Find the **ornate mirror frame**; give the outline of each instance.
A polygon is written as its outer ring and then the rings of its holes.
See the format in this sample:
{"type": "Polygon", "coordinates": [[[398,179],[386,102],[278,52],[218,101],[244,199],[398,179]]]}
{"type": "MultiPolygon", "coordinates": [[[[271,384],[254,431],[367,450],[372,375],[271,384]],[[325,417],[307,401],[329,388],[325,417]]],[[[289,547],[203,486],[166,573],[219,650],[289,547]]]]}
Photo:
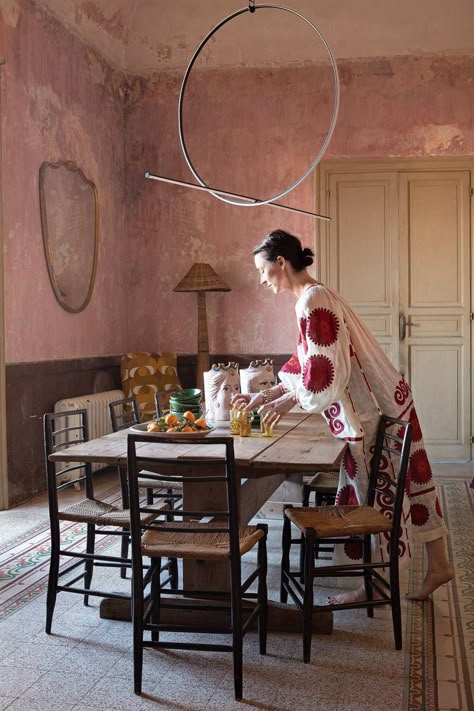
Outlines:
{"type": "Polygon", "coordinates": [[[41,223],[44,249],[50,281],[57,300],[62,308],[72,313],[80,312],[86,307],[91,298],[96,276],[99,234],[98,213],[98,196],[95,184],[86,178],[84,174],[76,164],[69,160],[55,163],[44,162],[40,167],[39,178],[39,190],[41,223]],[[78,293],[68,297],[67,287],[78,293]]]}

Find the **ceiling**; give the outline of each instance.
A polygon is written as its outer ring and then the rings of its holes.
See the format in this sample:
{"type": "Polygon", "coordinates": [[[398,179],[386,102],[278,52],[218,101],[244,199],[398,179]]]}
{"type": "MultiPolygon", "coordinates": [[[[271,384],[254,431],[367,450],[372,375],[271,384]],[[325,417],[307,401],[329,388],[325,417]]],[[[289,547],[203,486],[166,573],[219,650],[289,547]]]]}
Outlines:
{"type": "MultiPolygon", "coordinates": [[[[213,27],[228,15],[248,6],[246,0],[35,0],[101,54],[115,67],[132,74],[149,74],[157,71],[183,70],[200,42],[213,27]]],[[[293,10],[306,16],[323,34],[337,59],[383,57],[402,55],[454,54],[474,54],[474,0],[285,0],[293,10]]],[[[302,64],[318,60],[325,55],[323,45],[310,25],[291,13],[262,7],[253,14],[246,12],[229,22],[212,37],[199,57],[202,66],[268,66],[302,64]]]]}

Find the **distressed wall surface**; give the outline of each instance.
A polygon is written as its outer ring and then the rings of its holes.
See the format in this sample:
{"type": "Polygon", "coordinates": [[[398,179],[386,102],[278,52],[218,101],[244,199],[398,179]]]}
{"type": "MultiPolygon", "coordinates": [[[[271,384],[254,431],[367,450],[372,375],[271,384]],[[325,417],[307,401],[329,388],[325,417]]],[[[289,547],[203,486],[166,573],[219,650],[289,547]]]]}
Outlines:
{"type": "Polygon", "coordinates": [[[5,60],[2,83],[3,185],[3,211],[5,275],[6,362],[22,362],[117,353],[123,351],[126,343],[125,292],[126,254],[123,189],[124,172],[123,149],[123,118],[121,88],[122,76],[109,68],[100,58],[60,24],[28,0],[5,0],[0,6],[1,55],[5,60]],[[56,301],[49,281],[42,243],[38,191],[38,178],[41,162],[73,160],[95,184],[99,195],[100,235],[96,282],[91,301],[83,313],[73,314],[64,311],[56,301]]]}
{"type": "MultiPolygon", "coordinates": [[[[161,76],[150,80],[133,83],[127,102],[125,129],[128,234],[132,264],[128,312],[130,347],[161,348],[183,352],[196,351],[196,317],[195,294],[173,293],[172,289],[195,261],[208,261],[232,288],[232,292],[207,294],[210,352],[289,352],[296,342],[292,295],[275,296],[259,286],[250,251],[260,238],[277,226],[297,233],[309,247],[315,244],[317,222],[267,207],[241,208],[225,205],[207,194],[143,179],[145,171],[195,182],[179,149],[177,110],[181,76],[161,76]]],[[[193,163],[209,185],[262,198],[283,189],[303,173],[321,142],[330,111],[330,74],[319,68],[260,70],[195,71],[184,98],[184,134],[193,163]]],[[[470,57],[404,57],[340,63],[341,103],[336,130],[325,158],[453,157],[474,156],[474,59],[470,57]]],[[[314,206],[314,181],[312,175],[281,201],[310,211],[314,206]]]]}

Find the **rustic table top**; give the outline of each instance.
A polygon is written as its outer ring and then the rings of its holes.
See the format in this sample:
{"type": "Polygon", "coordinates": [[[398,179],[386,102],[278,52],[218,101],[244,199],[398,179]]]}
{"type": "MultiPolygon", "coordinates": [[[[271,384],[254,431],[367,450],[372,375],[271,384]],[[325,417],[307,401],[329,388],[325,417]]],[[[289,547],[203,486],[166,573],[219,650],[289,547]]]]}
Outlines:
{"type": "MultiPolygon", "coordinates": [[[[283,417],[274,430],[273,438],[264,437],[254,429],[250,437],[234,436],[234,450],[237,469],[246,477],[255,478],[284,470],[287,474],[332,469],[338,466],[345,446],[345,442],[333,437],[321,415],[310,415],[301,411],[290,413],[283,417]]],[[[127,461],[127,439],[129,434],[138,434],[130,428],[76,445],[72,445],[51,455],[50,461],[79,461],[98,462],[124,466],[127,461]]],[[[159,443],[159,437],[149,432],[149,443],[137,443],[141,454],[147,456],[165,456],[165,445],[159,443]]],[[[173,445],[173,456],[178,459],[195,456],[199,453],[198,447],[190,442],[173,445]]],[[[219,424],[207,437],[208,440],[216,437],[229,435],[228,423],[219,424]]],[[[212,446],[205,446],[206,456],[212,456],[212,446]]]]}

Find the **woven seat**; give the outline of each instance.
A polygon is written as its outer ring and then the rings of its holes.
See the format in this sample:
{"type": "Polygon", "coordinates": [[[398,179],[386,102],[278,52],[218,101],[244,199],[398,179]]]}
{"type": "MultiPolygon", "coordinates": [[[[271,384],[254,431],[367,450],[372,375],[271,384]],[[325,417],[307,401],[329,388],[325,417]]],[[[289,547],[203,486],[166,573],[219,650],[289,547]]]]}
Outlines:
{"type": "MultiPolygon", "coordinates": [[[[243,637],[253,619],[258,620],[260,654],[266,653],[266,627],[267,605],[266,574],[267,569],[266,548],[267,525],[238,527],[238,489],[241,485],[234,468],[234,443],[232,437],[202,438],[193,440],[192,445],[197,453],[184,459],[176,460],[176,444],[182,444],[181,435],[168,434],[160,438],[160,457],[146,456],[141,444],[150,440],[146,435],[128,435],[128,468],[130,495],[133,577],[133,626],[134,690],[139,695],[142,689],[143,651],[144,647],[229,652],[233,654],[235,699],[242,699],[243,637]],[[188,576],[184,576],[182,589],[172,590],[163,587],[158,573],[162,557],[172,555],[185,560],[189,569],[191,560],[217,562],[219,573],[216,583],[222,585],[222,589],[211,588],[212,583],[207,583],[204,591],[192,579],[187,589],[188,576]],[[140,522],[140,515],[149,509],[139,500],[139,482],[142,478],[149,479],[149,485],[166,487],[178,479],[183,483],[185,495],[189,494],[185,509],[170,509],[165,520],[156,520],[147,525],[140,522]],[[207,637],[209,630],[204,621],[198,628],[190,622],[187,613],[192,610],[198,613],[215,613],[223,620],[220,628],[211,627],[213,633],[232,636],[228,644],[218,641],[210,644],[207,637]],[[242,558],[257,545],[257,564],[246,563],[246,579],[242,580],[242,558]],[[166,624],[161,608],[172,609],[174,615],[179,616],[179,624],[166,624]],[[143,557],[150,559],[150,574],[145,581],[150,584],[149,601],[143,575],[143,557]],[[206,446],[212,446],[212,457],[205,458],[206,446]],[[204,641],[196,641],[197,633],[206,633],[204,641]],[[181,641],[184,634],[191,634],[191,640],[181,641]],[[172,636],[161,637],[161,632],[173,632],[172,636]],[[249,590],[257,582],[257,593],[249,590]],[[221,449],[221,457],[216,456],[215,448],[221,449]]],[[[147,673],[148,679],[153,671],[151,665],[147,673]]]]}
{"type": "Polygon", "coordinates": [[[391,521],[381,513],[370,506],[323,506],[300,509],[296,508],[286,509],[286,517],[299,528],[302,532],[306,529],[313,529],[315,538],[321,539],[337,537],[380,533],[391,530],[391,521]]]}
{"type": "MultiPolygon", "coordinates": [[[[130,599],[132,594],[92,588],[93,571],[97,565],[120,569],[121,578],[125,578],[127,569],[131,569],[131,561],[128,557],[128,550],[131,524],[130,511],[95,498],[91,465],[87,463],[73,463],[57,472],[55,464],[49,460],[50,455],[66,447],[71,440],[79,444],[88,440],[87,410],[49,413],[44,416],[44,441],[51,537],[51,553],[46,606],[46,632],[50,635],[55,605],[58,592],[68,592],[82,595],[87,606],[90,596],[130,599]],[[86,528],[86,544],[82,550],[75,546],[72,551],[61,539],[60,525],[64,520],[83,524],[86,528]],[[117,536],[121,543],[121,554],[106,555],[103,551],[96,552],[95,539],[99,536],[117,536]],[[84,486],[86,498],[65,508],[61,507],[61,491],[77,484],[84,486]],[[67,557],[70,561],[60,567],[60,561],[67,557]],[[60,484],[65,475],[67,480],[60,484]]],[[[149,523],[169,509],[164,498],[154,505],[154,510],[144,514],[144,522],[149,523]]],[[[166,574],[166,580],[172,582],[177,580],[177,563],[169,559],[159,570],[166,574]]]]}
{"type": "Polygon", "coordinates": [[[402,641],[398,557],[401,517],[411,438],[411,425],[407,422],[381,415],[371,467],[366,505],[360,506],[339,505],[295,508],[285,506],[282,547],[281,586],[281,602],[286,603],[289,594],[303,616],[303,659],[305,663],[310,662],[311,650],[314,581],[319,577],[361,577],[364,583],[366,599],[362,601],[328,605],[318,605],[318,609],[338,610],[365,607],[369,618],[373,616],[373,607],[387,604],[391,605],[395,645],[396,649],[401,649],[402,641]],[[362,561],[357,560],[345,565],[315,565],[315,559],[322,548],[321,542],[337,545],[353,544],[357,542],[363,553],[362,561]],[[388,542],[389,559],[371,562],[371,535],[381,534],[388,542]],[[292,570],[290,551],[292,543],[300,546],[299,566],[297,570],[292,570]],[[374,508],[376,495],[383,501],[384,513],[374,508]],[[297,538],[291,538],[292,525],[296,528],[299,534],[297,538]],[[384,569],[388,569],[388,581],[383,574],[384,569]]]}
{"type": "MultiPolygon", "coordinates": [[[[80,502],[58,512],[58,519],[66,521],[74,521],[101,526],[110,525],[108,526],[130,527],[130,514],[129,510],[123,510],[113,505],[94,499],[85,499],[80,502]]],[[[168,507],[165,502],[161,502],[154,507],[158,515],[164,513],[168,507]]],[[[151,513],[142,515],[143,522],[148,523],[152,521],[156,516],[156,514],[151,513]]]]}
{"type": "Polygon", "coordinates": [[[311,493],[315,493],[315,506],[321,506],[327,504],[334,504],[336,496],[339,480],[339,471],[330,471],[326,472],[322,471],[317,473],[308,481],[303,484],[302,493],[302,506],[308,506],[311,493]]]}
{"type": "MultiPolygon", "coordinates": [[[[142,539],[142,553],[150,557],[155,557],[175,555],[180,558],[185,559],[212,560],[230,560],[229,534],[221,532],[200,533],[203,524],[196,523],[170,524],[164,523],[160,526],[160,530],[146,531],[142,539]],[[166,527],[181,528],[184,532],[167,531],[166,527]]],[[[264,531],[254,526],[247,526],[239,531],[239,539],[240,555],[242,556],[253,548],[264,535],[264,531]]],[[[222,527],[222,524],[210,522],[205,527],[222,527]]]]}

